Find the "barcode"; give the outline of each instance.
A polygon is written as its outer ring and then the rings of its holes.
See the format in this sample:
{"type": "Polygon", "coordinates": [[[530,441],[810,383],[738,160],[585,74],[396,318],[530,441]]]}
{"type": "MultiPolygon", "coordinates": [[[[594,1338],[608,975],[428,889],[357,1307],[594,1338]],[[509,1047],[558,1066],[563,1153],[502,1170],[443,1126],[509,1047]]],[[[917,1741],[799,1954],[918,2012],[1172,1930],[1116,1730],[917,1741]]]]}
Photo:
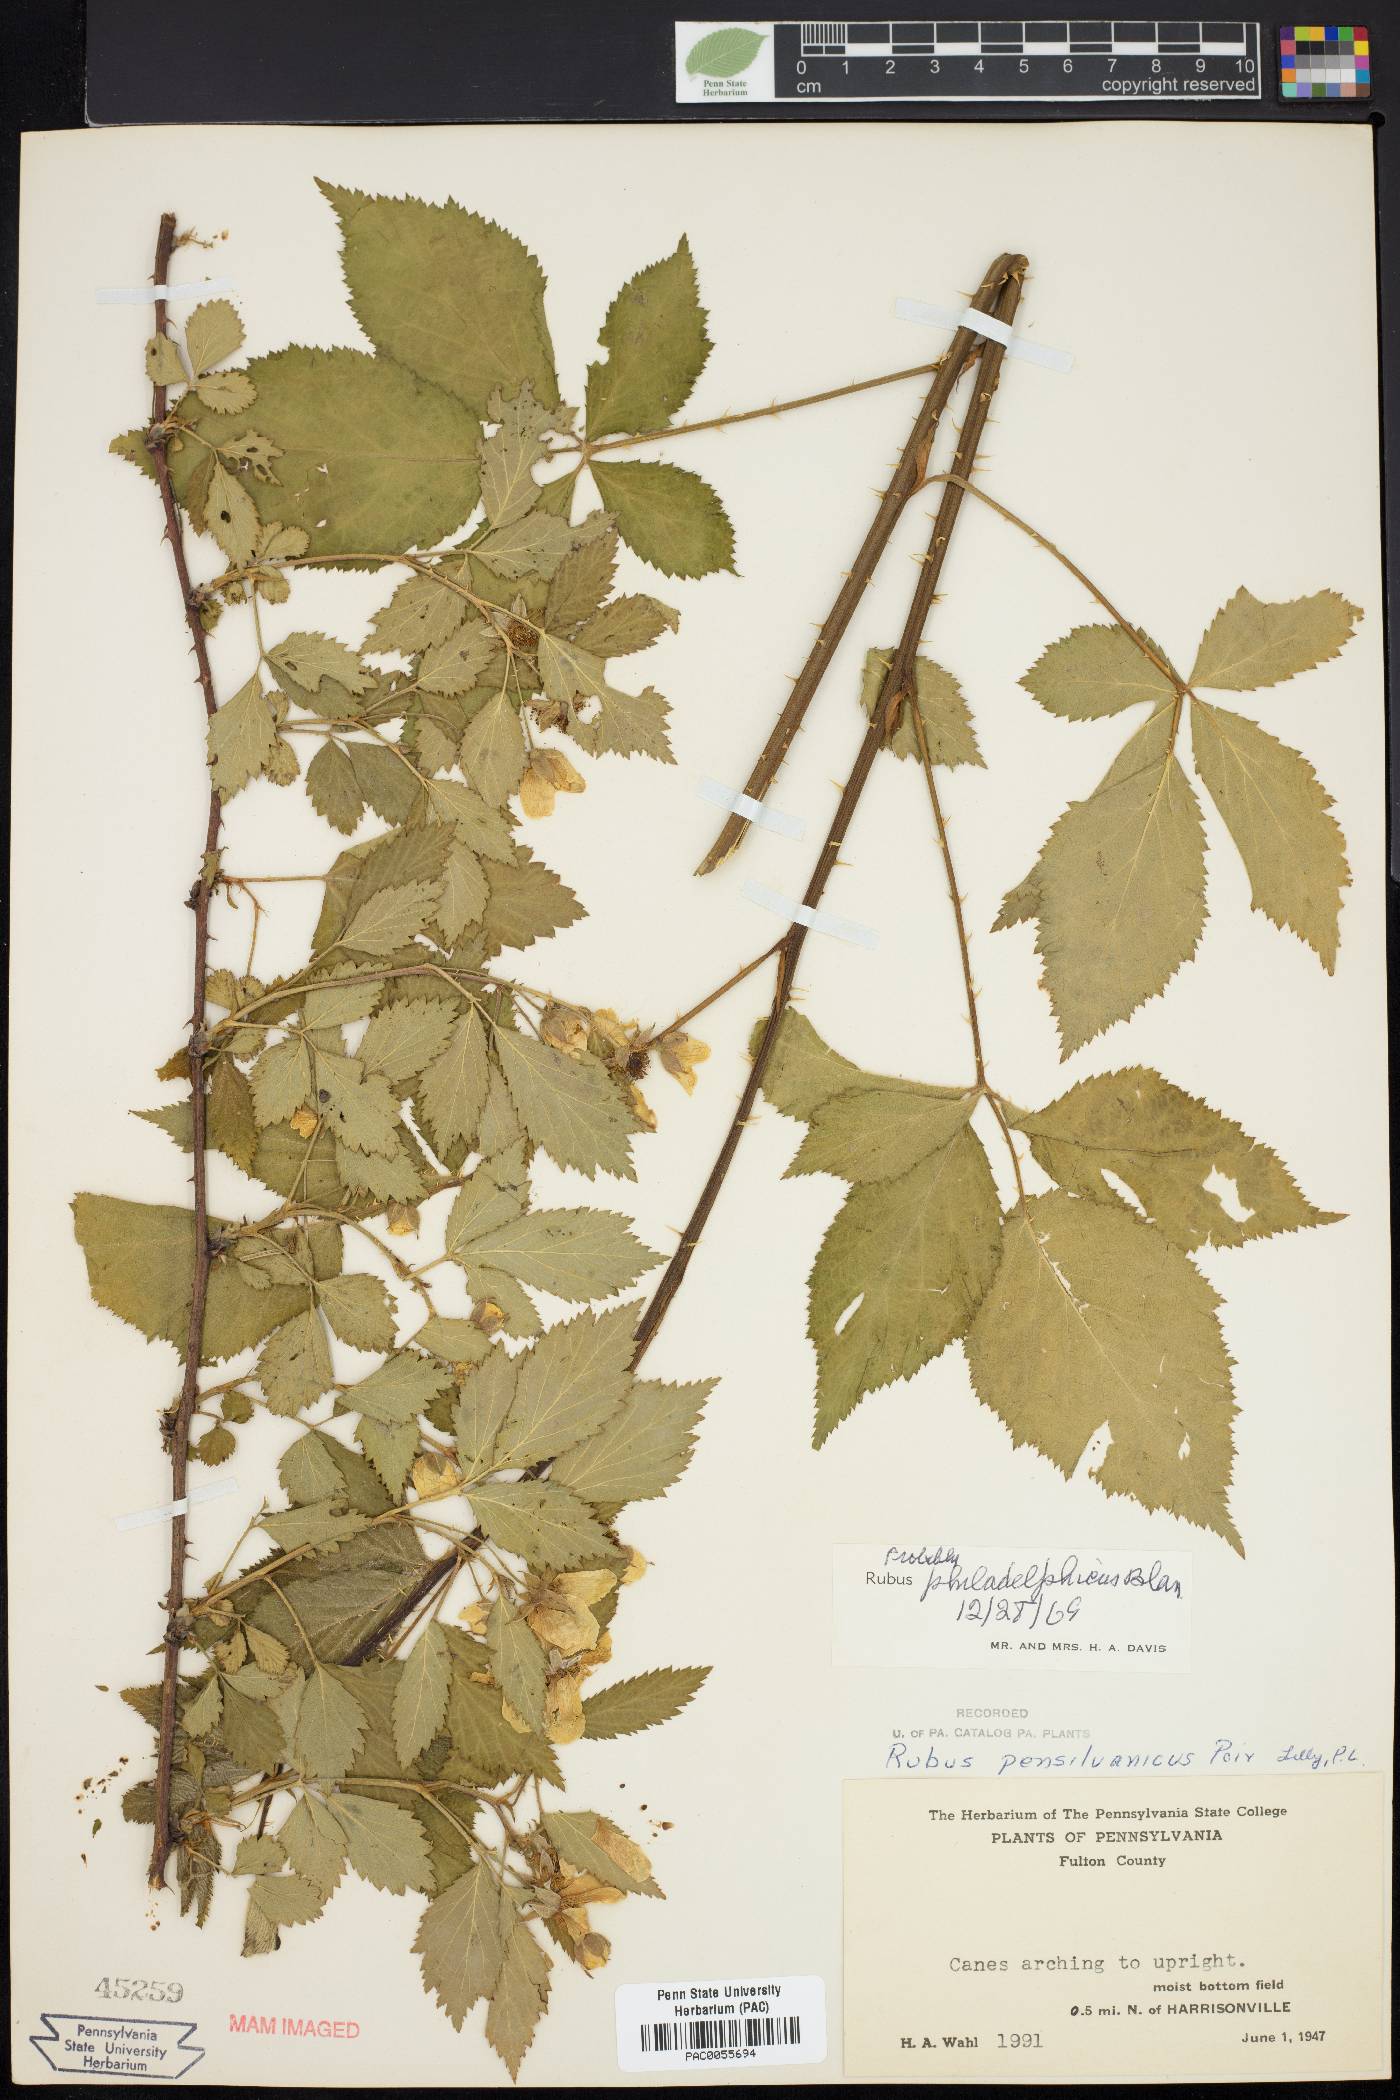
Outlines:
{"type": "Polygon", "coordinates": [[[801,2021],[799,2016],[752,2016],[744,2018],[709,2018],[645,2024],[639,2033],[642,2053],[669,2053],[687,2049],[710,2050],[798,2045],[801,2040],[801,2021]]]}

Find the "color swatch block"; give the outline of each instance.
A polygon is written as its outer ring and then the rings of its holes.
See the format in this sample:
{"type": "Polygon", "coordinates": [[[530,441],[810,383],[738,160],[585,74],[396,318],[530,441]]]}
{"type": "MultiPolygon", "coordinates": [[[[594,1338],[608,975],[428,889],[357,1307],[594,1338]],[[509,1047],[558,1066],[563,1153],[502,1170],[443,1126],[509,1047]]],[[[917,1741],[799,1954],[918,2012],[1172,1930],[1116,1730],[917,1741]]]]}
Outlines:
{"type": "Polygon", "coordinates": [[[1370,39],[1365,26],[1295,25],[1279,29],[1281,98],[1294,100],[1359,99],[1370,95],[1370,39]]]}

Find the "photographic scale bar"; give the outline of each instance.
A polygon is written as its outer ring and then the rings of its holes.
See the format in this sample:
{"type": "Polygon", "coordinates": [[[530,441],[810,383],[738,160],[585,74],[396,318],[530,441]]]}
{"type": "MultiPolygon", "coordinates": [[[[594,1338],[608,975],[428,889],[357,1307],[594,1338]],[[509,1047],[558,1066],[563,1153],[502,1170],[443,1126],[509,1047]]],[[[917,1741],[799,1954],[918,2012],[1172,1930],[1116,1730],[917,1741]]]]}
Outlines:
{"type": "Polygon", "coordinates": [[[1258,99],[1261,91],[1258,23],[1200,21],[904,21],[775,23],[773,33],[774,100],[1031,100],[1122,101],[1156,99],[1258,99]]]}

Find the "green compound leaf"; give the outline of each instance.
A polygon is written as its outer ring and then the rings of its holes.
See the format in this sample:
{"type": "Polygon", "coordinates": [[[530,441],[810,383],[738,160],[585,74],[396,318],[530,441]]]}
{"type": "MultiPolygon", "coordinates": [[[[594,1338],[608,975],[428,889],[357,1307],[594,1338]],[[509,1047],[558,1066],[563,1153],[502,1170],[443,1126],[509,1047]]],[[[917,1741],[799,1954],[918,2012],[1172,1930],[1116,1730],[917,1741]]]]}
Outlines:
{"type": "Polygon", "coordinates": [[[1049,647],[1019,682],[1049,712],[1069,720],[1086,720],[1105,716],[1145,701],[1157,708],[1174,700],[1175,687],[1120,626],[1093,624],[1078,627],[1049,647]]]}
{"type": "Polygon", "coordinates": [[[1189,683],[1214,688],[1247,691],[1274,685],[1338,656],[1362,615],[1359,609],[1331,590],[1280,603],[1261,602],[1243,587],[1217,614],[1203,636],[1189,683]]]}

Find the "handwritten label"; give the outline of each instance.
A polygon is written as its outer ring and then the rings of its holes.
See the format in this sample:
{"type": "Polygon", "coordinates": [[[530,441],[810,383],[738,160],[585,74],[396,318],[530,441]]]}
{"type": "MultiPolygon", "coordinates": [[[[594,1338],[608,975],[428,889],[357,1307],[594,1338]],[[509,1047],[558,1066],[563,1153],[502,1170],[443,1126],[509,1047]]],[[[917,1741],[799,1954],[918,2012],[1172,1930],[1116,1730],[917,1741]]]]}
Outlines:
{"type": "Polygon", "coordinates": [[[1189,1668],[1191,1555],[1183,1552],[1143,1555],[1117,1550],[1080,1551],[901,1543],[834,1547],[833,1656],[837,1665],[1079,1671],[1179,1672],[1189,1668]]]}

